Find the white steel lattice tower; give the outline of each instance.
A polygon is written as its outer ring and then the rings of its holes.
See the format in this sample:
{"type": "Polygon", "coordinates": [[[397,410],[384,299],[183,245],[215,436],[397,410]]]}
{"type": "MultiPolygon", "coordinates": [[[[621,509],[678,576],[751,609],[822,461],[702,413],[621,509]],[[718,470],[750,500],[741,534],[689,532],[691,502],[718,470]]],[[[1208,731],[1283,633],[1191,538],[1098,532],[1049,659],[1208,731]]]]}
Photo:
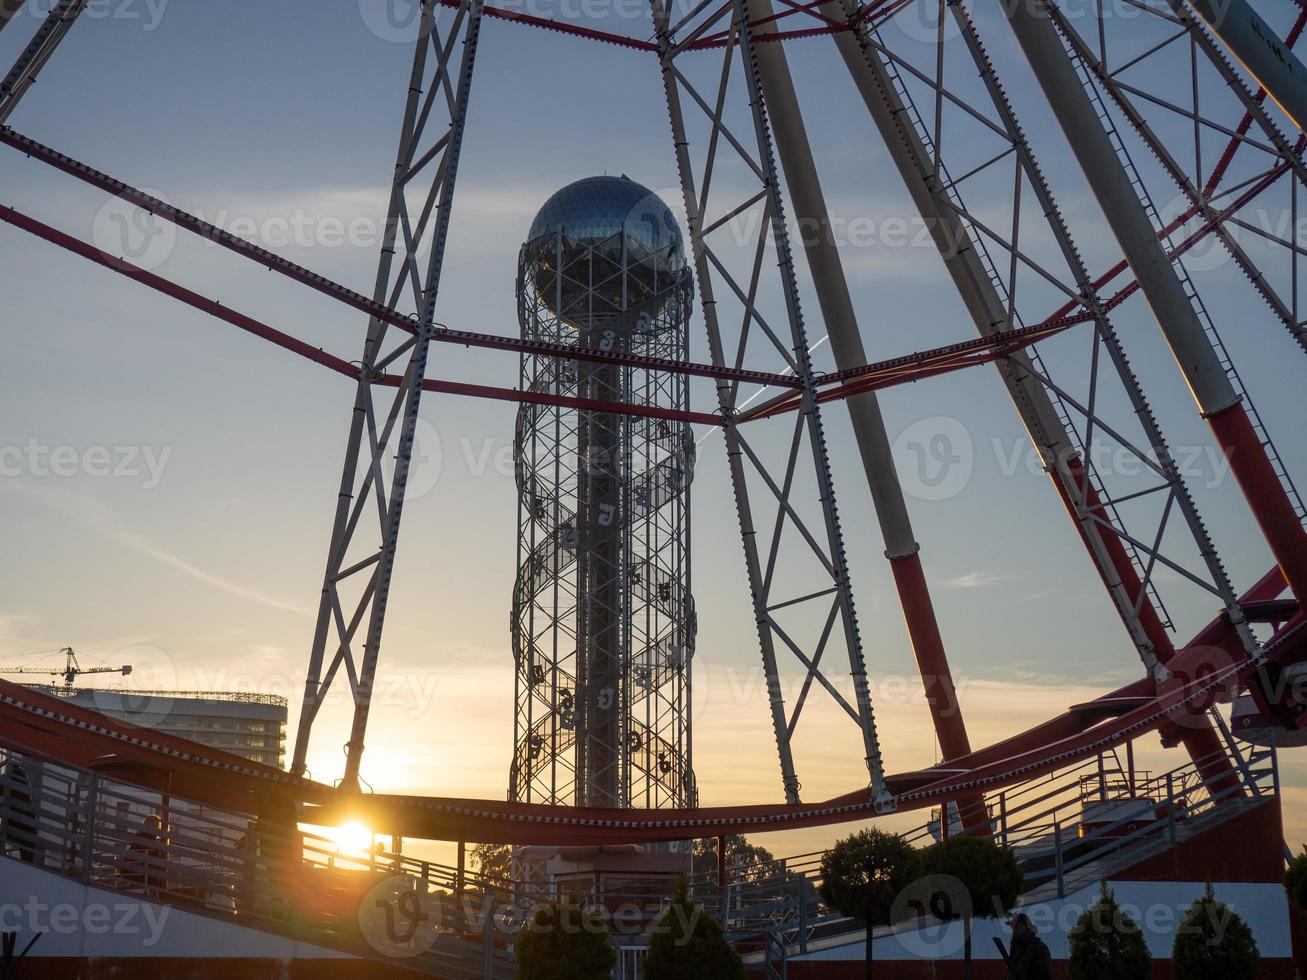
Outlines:
{"type": "MultiPolygon", "coordinates": [[[[544,404],[523,404],[518,414],[514,446],[519,502],[519,568],[512,601],[511,627],[516,663],[515,749],[509,796],[514,801],[611,807],[682,807],[696,804],[689,719],[690,669],[696,626],[689,580],[689,486],[693,475],[694,439],[688,423],[658,417],[658,410],[686,410],[689,394],[684,374],[614,363],[590,355],[571,360],[525,354],[520,362],[522,391],[642,406],[653,414],[635,415],[544,404]]],[[[693,286],[678,225],[663,201],[625,176],[583,179],[557,192],[543,205],[520,252],[517,285],[522,336],[600,352],[685,360],[693,286]]]]}

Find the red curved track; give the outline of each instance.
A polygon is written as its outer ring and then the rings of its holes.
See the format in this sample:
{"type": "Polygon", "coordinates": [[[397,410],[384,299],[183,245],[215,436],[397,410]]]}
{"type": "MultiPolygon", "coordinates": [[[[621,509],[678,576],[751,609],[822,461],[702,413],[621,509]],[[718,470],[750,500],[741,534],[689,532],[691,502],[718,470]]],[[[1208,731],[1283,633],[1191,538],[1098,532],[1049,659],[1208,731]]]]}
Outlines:
{"type": "MultiPolygon", "coordinates": [[[[503,843],[592,844],[663,841],[834,824],[871,818],[879,812],[865,787],[817,804],[760,805],[653,811],[606,810],[519,804],[488,800],[388,795],[343,796],[329,786],[171,736],[109,719],[97,713],[0,680],[0,737],[19,746],[85,767],[104,762],[106,755],[152,775],[138,779],[197,802],[253,813],[268,796],[288,797],[305,805],[305,820],[328,823],[360,818],[380,832],[415,838],[503,843]]],[[[1190,717],[1206,710],[1215,698],[1248,682],[1257,666],[1243,657],[1233,630],[1219,617],[1202,630],[1168,665],[1175,676],[1159,693],[1146,678],[1078,706],[1036,727],[940,767],[889,776],[896,810],[913,810],[941,804],[967,790],[993,791],[1065,766],[1156,729],[1167,739],[1176,739],[1190,717]]],[[[1307,616],[1298,611],[1264,647],[1268,663],[1286,666],[1307,659],[1307,616]]],[[[1285,587],[1278,569],[1268,574],[1242,598],[1247,604],[1278,597],[1285,587]]]]}

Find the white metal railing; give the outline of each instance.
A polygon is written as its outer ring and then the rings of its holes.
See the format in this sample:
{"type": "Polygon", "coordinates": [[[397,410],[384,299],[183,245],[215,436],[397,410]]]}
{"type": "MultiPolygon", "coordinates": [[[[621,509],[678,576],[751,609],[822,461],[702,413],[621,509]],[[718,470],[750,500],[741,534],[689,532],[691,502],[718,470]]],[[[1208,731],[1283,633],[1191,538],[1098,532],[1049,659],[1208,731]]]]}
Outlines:
{"type": "MultiPolygon", "coordinates": [[[[1222,805],[1237,813],[1241,802],[1278,796],[1278,774],[1274,749],[1257,749],[1246,754],[1239,765],[1210,780],[1201,774],[1210,762],[1229,758],[1223,750],[1161,775],[1122,766],[1114,751],[990,796],[983,825],[959,826],[953,809],[946,823],[941,814],[902,836],[916,847],[950,834],[986,832],[1013,849],[1025,875],[1023,894],[1065,894],[1103,876],[1121,862],[1134,862],[1204,826],[1222,805]]],[[[725,882],[719,883],[715,872],[697,875],[692,882],[697,900],[722,921],[732,939],[744,948],[767,949],[772,936],[803,953],[813,938],[849,931],[849,921],[820,900],[822,852],[812,852],[762,864],[728,868],[725,882]]]]}

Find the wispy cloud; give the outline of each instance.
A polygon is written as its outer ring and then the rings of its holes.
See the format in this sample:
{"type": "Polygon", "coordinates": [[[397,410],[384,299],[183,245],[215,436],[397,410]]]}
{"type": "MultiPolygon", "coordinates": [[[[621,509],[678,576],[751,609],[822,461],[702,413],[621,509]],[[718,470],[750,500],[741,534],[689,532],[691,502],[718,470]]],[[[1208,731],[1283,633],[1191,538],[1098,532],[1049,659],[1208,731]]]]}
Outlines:
{"type": "Polygon", "coordinates": [[[121,518],[99,501],[88,496],[47,488],[38,493],[13,483],[5,483],[3,489],[41,503],[78,522],[99,534],[210,586],[268,607],[305,616],[311,615],[307,607],[276,598],[216,575],[159,546],[144,535],[123,526],[121,518]]]}
{"type": "Polygon", "coordinates": [[[1058,594],[1058,590],[1054,589],[1043,589],[1032,593],[1019,597],[1018,601],[1026,602],[1039,600],[1051,597],[1058,594]]]}
{"type": "Polygon", "coordinates": [[[1011,580],[1013,576],[996,569],[988,570],[975,570],[962,575],[942,580],[942,584],[944,588],[959,590],[983,588],[1011,580]]]}

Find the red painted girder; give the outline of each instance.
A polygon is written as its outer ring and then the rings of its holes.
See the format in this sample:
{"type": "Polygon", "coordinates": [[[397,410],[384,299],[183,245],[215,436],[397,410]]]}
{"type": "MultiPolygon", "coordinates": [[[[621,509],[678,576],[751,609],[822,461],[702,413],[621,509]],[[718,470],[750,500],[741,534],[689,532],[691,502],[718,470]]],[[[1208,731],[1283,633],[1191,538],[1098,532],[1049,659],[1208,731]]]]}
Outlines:
{"type": "MultiPolygon", "coordinates": [[[[1208,221],[1177,246],[1171,254],[1173,260],[1181,256],[1210,234],[1235,211],[1254,198],[1290,169],[1290,163],[1281,162],[1265,174],[1231,204],[1224,208],[1212,219],[1208,221]]],[[[1132,281],[1116,293],[1104,303],[1104,312],[1109,311],[1122,303],[1140,289],[1137,281],[1132,281]]],[[[1196,214],[1200,208],[1192,203],[1188,208],[1164,227],[1158,234],[1159,239],[1169,235],[1196,214]]],[[[1123,259],[1096,279],[1093,284],[1095,289],[1100,289],[1128,269],[1128,263],[1123,259]]],[[[1082,304],[1073,300],[1065,304],[1051,315],[1045,323],[1058,322],[1082,304]]],[[[1307,146],[1307,136],[1302,136],[1295,142],[1295,152],[1300,154],[1307,146]]]]}
{"type": "MultiPolygon", "coordinates": [[[[646,52],[658,52],[658,46],[650,41],[551,19],[509,10],[486,4],[482,8],[483,15],[488,17],[559,32],[574,36],[646,52]]],[[[459,0],[440,0],[441,6],[457,9],[461,6],[459,0]]]]}
{"type": "MultiPolygon", "coordinates": [[[[175,207],[162,200],[95,169],[7,127],[0,127],[0,142],[23,153],[253,261],[277,273],[410,333],[416,331],[416,318],[405,315],[175,207]]],[[[800,383],[790,375],[734,368],[648,356],[610,352],[543,341],[451,329],[442,326],[432,339],[440,342],[544,356],[632,366],[638,368],[790,388],[799,387],[800,383]]]]}
{"type": "MultiPolygon", "coordinates": [[[[1226,173],[1253,122],[1252,113],[1247,111],[1236,130],[1236,136],[1232,136],[1213,169],[1202,191],[1203,200],[1210,199],[1226,173]]],[[[1191,204],[1184,212],[1166,226],[1158,238],[1165,237],[1198,212],[1198,204],[1191,204]]],[[[1291,48],[1307,26],[1307,8],[1298,17],[1286,38],[1287,45],[1291,48]]],[[[1096,289],[1104,286],[1127,268],[1127,263],[1123,260],[1093,282],[1096,289]]],[[[1247,194],[1240,198],[1241,203],[1230,207],[1221,213],[1216,222],[1210,223],[1201,230],[1204,235],[1209,232],[1235,208],[1250,198],[1247,194]]],[[[1273,171],[1273,176],[1258,183],[1257,194],[1288,168],[1282,164],[1273,171]]],[[[1056,319],[1066,315],[1078,305],[1073,300],[1056,311],[1050,319],[1056,319]]],[[[1265,102],[1268,94],[1264,88],[1259,88],[1254,99],[1259,105],[1265,102]]],[[[1294,150],[1300,153],[1307,144],[1300,136],[1294,150]]],[[[1137,284],[1132,284],[1128,289],[1130,294],[1137,290],[1137,284]]],[[[1190,239],[1190,248],[1197,239],[1190,239]]],[[[1122,296],[1115,306],[1127,296],[1122,296]]]]}
{"type": "MultiPolygon", "coordinates": [[[[814,381],[825,388],[816,395],[819,403],[845,399],[864,392],[878,390],[998,360],[1016,351],[1092,318],[1092,314],[1084,313],[1033,326],[1015,329],[993,337],[976,338],[837,372],[820,375],[814,381]]],[[[796,410],[801,406],[802,393],[786,392],[742,414],[738,421],[749,422],[796,410]]]]}
{"type": "MultiPolygon", "coordinates": [[[[379,795],[343,797],[323,785],[251,763],[234,763],[225,754],[189,743],[179,748],[166,736],[111,720],[0,680],[0,712],[7,738],[38,748],[57,741],[69,762],[109,753],[170,769],[177,795],[202,802],[254,797],[261,790],[281,791],[323,810],[304,819],[327,821],[359,818],[382,832],[420,838],[515,843],[579,844],[658,841],[828,825],[871,818],[877,813],[866,788],[821,803],[702,808],[697,810],[637,811],[542,806],[473,799],[379,795]]],[[[1234,662],[1202,680],[1179,686],[1112,721],[974,769],[950,763],[946,769],[891,776],[899,811],[923,809],[971,790],[990,791],[1058,769],[1157,728],[1170,716],[1188,710],[1250,671],[1252,664],[1234,662]],[[942,777],[922,787],[932,775],[942,777]]]]}
{"type": "MultiPolygon", "coordinates": [[[[521,404],[534,404],[639,417],[657,418],[715,426],[723,425],[722,417],[714,414],[661,408],[653,406],[536,392],[436,379],[425,379],[423,383],[424,390],[478,398],[509,401],[521,404]]],[[[395,375],[384,375],[376,383],[394,387],[403,379],[395,375]]]]}
{"type": "MultiPolygon", "coordinates": [[[[0,142],[117,197],[296,281],[411,333],[416,329],[414,319],[243,239],[7,127],[0,127],[0,142]]],[[[433,337],[436,341],[529,354],[608,363],[793,389],[801,387],[800,382],[791,375],[616,353],[442,327],[433,337]]],[[[1023,346],[1046,335],[1090,319],[1090,314],[1081,313],[1010,331],[1001,338],[979,338],[816,377],[818,386],[833,385],[881,374],[898,367],[906,368],[943,355],[985,350],[996,345],[1023,346]]],[[[823,396],[821,400],[836,400],[872,387],[837,391],[823,396]]]]}
{"type": "MultiPolygon", "coordinates": [[[[790,806],[782,804],[655,811],[608,810],[554,807],[472,799],[370,795],[344,798],[329,787],[171,736],[136,727],[0,679],[0,727],[5,739],[40,750],[50,745],[58,756],[79,764],[110,753],[171,771],[177,795],[202,802],[254,797],[259,791],[280,791],[311,805],[331,808],[318,816],[364,818],[381,831],[434,839],[519,843],[593,844],[669,840],[835,824],[875,817],[874,804],[865,788],[819,803],[790,806]]],[[[1254,666],[1237,651],[1213,649],[1230,627],[1217,618],[1173,660],[1176,680],[1160,695],[1150,693],[1147,678],[1107,696],[1111,699],[1148,695],[1147,703],[1089,729],[1083,706],[1030,731],[937,768],[889,777],[901,811],[932,807],[969,790],[990,791],[1027,780],[1114,747],[1188,713],[1251,674],[1254,666]]],[[[1301,614],[1266,645],[1265,653],[1272,662],[1296,662],[1307,647],[1307,620],[1301,614]]],[[[1273,597],[1284,589],[1277,569],[1246,594],[1248,600],[1273,597]]]]}
{"type": "MultiPolygon", "coordinates": [[[[1236,131],[1237,136],[1231,138],[1203,188],[1203,198],[1209,198],[1225,175],[1238,149],[1242,144],[1242,137],[1246,135],[1253,121],[1252,111],[1246,111],[1236,131]]],[[[1299,15],[1285,39],[1285,46],[1291,49],[1307,26],[1307,10],[1303,10],[1299,15]]],[[[1262,105],[1268,96],[1266,89],[1259,87],[1253,99],[1258,105],[1262,105]]]]}
{"type": "MultiPolygon", "coordinates": [[[[1229,167],[1253,121],[1252,112],[1246,112],[1236,130],[1237,136],[1232,136],[1203,188],[1203,199],[1210,199],[1229,167]]],[[[1167,236],[1200,210],[1198,204],[1191,204],[1187,209],[1169,223],[1160,234],[1159,238],[1167,236]]],[[[1122,260],[1093,282],[1096,288],[1100,288],[1126,270],[1128,264],[1122,260]]],[[[1291,47],[1307,25],[1307,12],[1300,14],[1286,39],[1287,44],[1291,47]]],[[[1266,177],[1257,184],[1257,194],[1288,168],[1282,165],[1275,170],[1270,182],[1266,177]]],[[[1201,230],[1204,235],[1214,229],[1215,225],[1225,218],[1239,204],[1231,207],[1222,212],[1217,221],[1207,225],[1201,230]]],[[[1051,320],[1066,315],[1079,304],[1072,300],[1054,313],[1051,320]]],[[[1266,89],[1259,89],[1255,97],[1258,104],[1262,104],[1267,96],[1266,89]]],[[[1117,300],[1116,305],[1138,289],[1137,284],[1127,287],[1129,293],[1117,300]]],[[[1301,152],[1305,143],[1300,139],[1295,150],[1301,152]]],[[[1250,198],[1245,194],[1239,201],[1244,202],[1250,198]]],[[[1189,247],[1196,243],[1196,239],[1190,239],[1189,247]]]]}
{"type": "MultiPolygon", "coordinates": [[[[114,256],[11,208],[0,208],[0,220],[10,224],[245,331],[348,377],[358,379],[358,369],[355,365],[161,276],[114,256]]],[[[525,403],[544,404],[587,410],[715,425],[722,424],[719,416],[629,403],[604,401],[431,379],[424,381],[424,389],[469,396],[525,403]]],[[[382,375],[373,380],[378,384],[395,387],[401,379],[393,375],[382,375]]]]}

